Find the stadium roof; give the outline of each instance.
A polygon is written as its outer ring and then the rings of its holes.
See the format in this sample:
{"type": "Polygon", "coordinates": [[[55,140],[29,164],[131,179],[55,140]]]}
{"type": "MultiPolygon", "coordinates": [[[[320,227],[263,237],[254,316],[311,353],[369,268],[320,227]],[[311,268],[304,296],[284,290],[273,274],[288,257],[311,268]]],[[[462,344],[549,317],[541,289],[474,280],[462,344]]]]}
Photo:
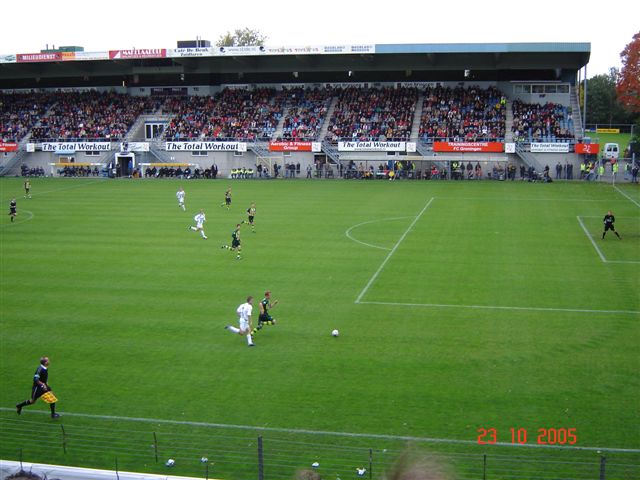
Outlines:
{"type": "Polygon", "coordinates": [[[557,80],[572,81],[577,71],[589,62],[591,48],[589,43],[462,43],[458,44],[400,44],[257,47],[216,47],[164,49],[115,50],[103,52],[65,52],[0,55],[0,88],[23,88],[133,84],[148,85],[191,85],[235,83],[272,83],[358,81],[374,82],[378,81],[531,80],[557,80]]]}

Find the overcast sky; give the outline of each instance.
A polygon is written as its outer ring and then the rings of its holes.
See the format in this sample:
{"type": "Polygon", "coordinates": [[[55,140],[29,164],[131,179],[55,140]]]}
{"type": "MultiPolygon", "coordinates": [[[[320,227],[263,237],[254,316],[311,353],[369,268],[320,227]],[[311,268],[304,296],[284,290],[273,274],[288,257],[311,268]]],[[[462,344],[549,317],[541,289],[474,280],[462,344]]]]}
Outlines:
{"type": "Polygon", "coordinates": [[[620,53],[640,29],[640,8],[632,2],[616,2],[609,16],[606,3],[590,9],[584,2],[539,0],[529,1],[410,0],[405,2],[389,0],[321,0],[317,1],[217,0],[165,1],[113,0],[107,1],[87,0],[45,1],[3,1],[0,34],[0,54],[40,52],[46,46],[81,45],[87,51],[101,51],[136,48],[175,48],[177,40],[193,39],[197,36],[214,42],[227,31],[245,27],[257,29],[267,36],[267,45],[325,45],[374,43],[438,43],[591,42],[591,58],[588,67],[588,76],[605,73],[612,67],[620,67],[620,53]]]}

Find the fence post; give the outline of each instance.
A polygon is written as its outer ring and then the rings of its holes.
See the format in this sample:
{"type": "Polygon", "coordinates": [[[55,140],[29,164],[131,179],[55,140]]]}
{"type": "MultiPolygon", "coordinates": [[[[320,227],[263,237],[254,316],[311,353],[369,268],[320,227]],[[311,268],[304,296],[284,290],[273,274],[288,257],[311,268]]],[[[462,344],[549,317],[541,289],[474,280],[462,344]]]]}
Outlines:
{"type": "Polygon", "coordinates": [[[20,456],[19,454],[20,462],[20,470],[21,472],[24,471],[23,466],[23,450],[24,449],[20,448],[20,456]]]}
{"type": "Polygon", "coordinates": [[[263,441],[262,436],[258,436],[258,480],[264,480],[264,475],[263,454],[263,441]]]}
{"type": "Polygon", "coordinates": [[[115,471],[117,480],[119,480],[119,475],[118,460],[116,456],[115,459],[115,471]]]}
{"type": "Polygon", "coordinates": [[[66,444],[66,434],[63,423],[62,425],[61,423],[60,425],[62,432],[62,441],[63,451],[66,456],[67,451],[66,444]]]}
{"type": "Polygon", "coordinates": [[[484,454],[483,455],[483,480],[486,480],[486,475],[487,461],[487,457],[486,453],[484,454]]]}
{"type": "Polygon", "coordinates": [[[606,458],[605,456],[601,456],[600,461],[600,474],[599,478],[600,480],[604,480],[606,479],[605,468],[606,462],[606,458]]]}
{"type": "Polygon", "coordinates": [[[153,432],[154,442],[155,461],[157,464],[158,462],[158,443],[157,439],[156,432],[153,432]]]}
{"type": "Polygon", "coordinates": [[[372,450],[370,447],[369,452],[369,478],[370,480],[372,479],[373,463],[373,457],[372,450]]]}

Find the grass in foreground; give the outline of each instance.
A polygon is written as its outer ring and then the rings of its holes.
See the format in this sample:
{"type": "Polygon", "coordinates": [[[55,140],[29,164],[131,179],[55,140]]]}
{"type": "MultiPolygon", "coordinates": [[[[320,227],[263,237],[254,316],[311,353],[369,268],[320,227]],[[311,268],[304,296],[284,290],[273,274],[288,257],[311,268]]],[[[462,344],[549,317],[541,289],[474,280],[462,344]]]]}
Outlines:
{"type": "MultiPolygon", "coordinates": [[[[29,393],[31,376],[41,354],[52,357],[51,383],[60,400],[60,412],[252,426],[476,441],[478,427],[496,428],[501,442],[510,442],[511,427],[528,429],[528,443],[536,443],[538,428],[577,428],[577,445],[638,449],[639,337],[638,264],[603,262],[578,222],[580,216],[607,258],[635,262],[640,248],[639,207],[607,185],[572,183],[537,184],[476,182],[233,182],[233,210],[219,208],[227,182],[182,182],[187,194],[187,214],[176,207],[177,181],[33,180],[33,200],[22,199],[20,179],[1,179],[2,201],[18,196],[18,223],[0,223],[2,266],[2,339],[0,355],[2,421],[1,457],[15,459],[21,446],[32,460],[112,468],[117,454],[124,469],[165,472],[154,463],[151,432],[171,437],[160,456],[183,455],[173,472],[196,475],[203,471],[198,459],[211,448],[218,452],[216,476],[239,479],[253,463],[256,436],[223,429],[204,433],[190,426],[63,416],[62,423],[77,436],[64,456],[58,437],[38,446],[21,433],[28,426],[52,429],[47,417],[27,412],[21,425],[11,407],[29,393]],[[235,321],[235,308],[251,293],[258,301],[266,288],[282,303],[272,312],[280,323],[257,334],[255,350],[222,328],[235,321]],[[220,248],[253,200],[257,203],[256,234],[243,227],[243,260],[220,248]],[[598,240],[599,219],[612,208],[623,239],[598,240]],[[207,242],[186,228],[200,207],[207,211],[207,242]],[[333,328],[340,328],[340,338],[330,337],[333,328]]],[[[398,452],[403,441],[339,437],[325,447],[326,437],[316,434],[269,433],[273,475],[285,477],[323,448],[361,448],[355,460],[368,456],[368,448],[398,452]],[[288,443],[278,449],[277,441],[299,443],[299,456],[288,443]]],[[[478,453],[478,447],[462,444],[437,449],[478,453]]],[[[634,200],[640,198],[637,188],[622,184],[622,190],[634,200]]],[[[495,455],[528,455],[523,450],[490,450],[495,455]]]]}

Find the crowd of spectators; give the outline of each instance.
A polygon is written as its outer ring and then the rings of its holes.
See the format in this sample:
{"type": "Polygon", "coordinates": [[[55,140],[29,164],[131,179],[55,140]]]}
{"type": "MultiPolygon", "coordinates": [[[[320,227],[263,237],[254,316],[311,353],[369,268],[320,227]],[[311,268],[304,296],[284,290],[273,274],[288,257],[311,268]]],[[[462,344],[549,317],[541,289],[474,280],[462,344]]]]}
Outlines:
{"type": "Polygon", "coordinates": [[[514,141],[537,142],[559,142],[568,141],[574,138],[574,126],[571,112],[569,108],[560,104],[546,103],[545,105],[524,103],[516,99],[512,104],[513,118],[513,124],[512,129],[514,141]]]}
{"type": "Polygon", "coordinates": [[[418,89],[406,87],[365,88],[353,87],[348,87],[337,91],[338,96],[334,111],[330,120],[326,138],[332,141],[336,141],[341,139],[354,140],[406,141],[410,138],[412,123],[418,97],[418,89]]]}
{"type": "Polygon", "coordinates": [[[283,124],[282,140],[290,141],[310,141],[316,138],[321,128],[326,116],[331,100],[333,93],[332,89],[311,89],[297,88],[284,91],[289,105],[283,124]]]}
{"type": "Polygon", "coordinates": [[[65,140],[94,140],[98,139],[113,140],[121,140],[141,114],[154,112],[160,105],[161,99],[154,97],[140,97],[110,92],[87,91],[85,92],[65,92],[57,93],[55,97],[56,103],[52,106],[49,114],[41,118],[41,125],[32,129],[32,138],[40,140],[50,139],[65,140]]]}
{"type": "Polygon", "coordinates": [[[428,142],[437,141],[469,142],[482,141],[498,141],[505,137],[506,112],[506,99],[498,89],[491,87],[484,89],[477,86],[464,87],[460,86],[454,88],[439,86],[426,88],[422,108],[419,133],[420,138],[428,142]]]}
{"type": "Polygon", "coordinates": [[[48,93],[33,93],[0,93],[0,141],[7,142],[18,142],[27,135],[27,134],[40,119],[48,109],[54,98],[54,94],[48,93]]]}
{"type": "Polygon", "coordinates": [[[259,88],[254,90],[240,89],[226,89],[214,96],[182,96],[168,98],[163,107],[163,112],[174,115],[165,132],[166,140],[177,141],[213,139],[255,139],[266,140],[271,139],[282,116],[284,93],[268,88],[259,88]]]}

